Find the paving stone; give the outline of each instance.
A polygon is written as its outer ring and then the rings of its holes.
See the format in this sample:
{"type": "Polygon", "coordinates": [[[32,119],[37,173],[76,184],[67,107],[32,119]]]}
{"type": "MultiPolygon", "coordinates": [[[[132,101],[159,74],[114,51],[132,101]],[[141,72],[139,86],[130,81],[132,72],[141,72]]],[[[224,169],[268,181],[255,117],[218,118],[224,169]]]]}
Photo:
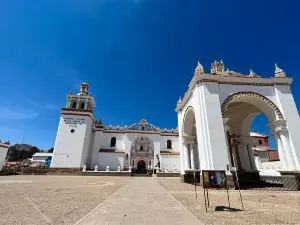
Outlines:
{"type": "Polygon", "coordinates": [[[109,225],[121,224],[124,225],[146,225],[153,224],[157,225],[161,224],[166,225],[182,224],[193,225],[203,224],[187,210],[170,194],[162,187],[157,182],[154,178],[134,177],[129,182],[129,183],[118,191],[103,204],[78,224],[81,225],[88,221],[110,221],[109,225]]]}

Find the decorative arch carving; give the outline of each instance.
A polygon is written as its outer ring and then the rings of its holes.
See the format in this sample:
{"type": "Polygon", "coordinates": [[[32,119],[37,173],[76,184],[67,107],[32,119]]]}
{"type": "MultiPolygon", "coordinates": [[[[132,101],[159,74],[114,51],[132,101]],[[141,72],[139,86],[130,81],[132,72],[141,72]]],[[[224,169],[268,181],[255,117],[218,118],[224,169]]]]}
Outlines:
{"type": "Polygon", "coordinates": [[[240,97],[244,97],[244,96],[257,98],[265,102],[275,111],[278,116],[278,117],[280,120],[284,120],[283,114],[282,114],[280,110],[271,100],[264,96],[260,94],[253,92],[238,92],[229,96],[223,103],[221,109],[223,118],[225,115],[227,108],[231,102],[235,99],[239,98],[240,97]]]}

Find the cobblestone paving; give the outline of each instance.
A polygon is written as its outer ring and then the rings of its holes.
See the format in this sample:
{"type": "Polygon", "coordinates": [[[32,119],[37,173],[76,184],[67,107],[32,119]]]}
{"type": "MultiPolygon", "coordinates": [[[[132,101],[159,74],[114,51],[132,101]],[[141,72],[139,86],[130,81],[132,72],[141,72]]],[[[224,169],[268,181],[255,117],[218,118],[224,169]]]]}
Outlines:
{"type": "Polygon", "coordinates": [[[177,224],[196,225],[201,225],[202,223],[198,220],[176,200],[163,188],[157,183],[155,179],[148,177],[133,177],[127,185],[122,188],[90,214],[77,223],[79,225],[112,225],[116,224],[129,225],[173,225],[177,224]]]}
{"type": "MultiPolygon", "coordinates": [[[[41,225],[52,224],[56,225],[87,224],[107,225],[122,224],[149,224],[153,225],[184,224],[190,225],[197,224],[228,224],[233,225],[244,224],[300,224],[300,192],[242,191],[245,211],[230,212],[226,211],[215,211],[217,206],[228,206],[226,191],[209,190],[210,206],[206,214],[204,204],[203,189],[197,186],[197,203],[193,185],[181,183],[178,178],[109,177],[63,176],[32,176],[14,176],[0,177],[0,225],[7,225],[41,225]]],[[[231,208],[241,209],[241,205],[238,191],[229,190],[231,208]]]]}
{"type": "Polygon", "coordinates": [[[37,176],[0,176],[0,200],[1,204],[0,211],[0,225],[38,225],[51,224],[58,225],[62,224],[66,225],[73,224],[122,187],[130,180],[130,178],[120,177],[104,177],[68,176],[45,176],[41,175],[37,176]]]}
{"type": "MultiPolygon", "coordinates": [[[[203,189],[197,186],[197,203],[194,186],[192,185],[181,183],[178,178],[156,178],[159,183],[191,212],[205,224],[214,224],[219,225],[224,224],[228,225],[249,224],[300,224],[300,192],[278,191],[242,191],[242,195],[245,211],[227,212],[229,211],[215,211],[217,206],[228,206],[227,196],[226,191],[220,190],[209,190],[209,194],[210,206],[207,213],[205,211],[203,189]]],[[[237,209],[242,209],[238,191],[233,190],[229,190],[231,207],[237,209]]]]}

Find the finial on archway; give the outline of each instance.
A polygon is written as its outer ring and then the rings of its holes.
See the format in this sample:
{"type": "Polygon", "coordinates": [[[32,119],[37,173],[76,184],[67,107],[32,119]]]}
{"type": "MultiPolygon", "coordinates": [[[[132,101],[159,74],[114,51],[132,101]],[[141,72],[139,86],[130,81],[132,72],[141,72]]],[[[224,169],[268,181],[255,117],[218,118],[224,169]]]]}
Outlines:
{"type": "Polygon", "coordinates": [[[197,65],[195,69],[194,75],[198,75],[206,73],[205,72],[204,67],[201,65],[199,61],[198,61],[197,65]]]}
{"type": "Polygon", "coordinates": [[[177,102],[177,104],[181,103],[182,100],[181,96],[180,96],[177,102]]]}
{"type": "Polygon", "coordinates": [[[282,78],[286,77],[286,73],[280,68],[279,68],[277,64],[275,62],[275,77],[282,78]]]}
{"type": "Polygon", "coordinates": [[[261,77],[259,76],[251,69],[250,68],[250,72],[248,76],[249,77],[261,77]]]}
{"type": "Polygon", "coordinates": [[[222,59],[220,62],[216,61],[213,61],[215,62],[211,64],[211,74],[219,74],[225,72],[225,65],[222,59]]]}

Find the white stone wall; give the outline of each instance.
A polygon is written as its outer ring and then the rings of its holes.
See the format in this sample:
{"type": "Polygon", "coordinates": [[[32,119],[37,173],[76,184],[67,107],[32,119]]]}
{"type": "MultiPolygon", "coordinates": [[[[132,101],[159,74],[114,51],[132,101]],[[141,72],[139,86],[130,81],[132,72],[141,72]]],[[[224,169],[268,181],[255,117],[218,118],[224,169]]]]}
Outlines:
{"type": "Polygon", "coordinates": [[[300,146],[299,131],[299,127],[297,121],[299,121],[299,114],[292,94],[289,86],[276,86],[275,89],[276,97],[278,104],[278,106],[283,114],[286,120],[288,129],[289,131],[289,142],[291,146],[292,156],[292,157],[296,158],[296,161],[292,163],[288,162],[289,164],[293,164],[292,169],[295,169],[300,170],[300,146]]]}
{"type": "MultiPolygon", "coordinates": [[[[144,133],[118,133],[120,132],[113,133],[109,133],[101,131],[95,131],[93,140],[92,149],[88,160],[90,163],[89,169],[93,169],[97,164],[100,170],[105,170],[104,164],[110,163],[110,168],[117,168],[119,161],[119,154],[123,154],[125,158],[128,153],[128,160],[124,159],[122,162],[122,167],[128,168],[130,164],[130,160],[131,148],[135,140],[139,137],[148,137],[153,143],[154,150],[153,155],[153,160],[150,165],[153,167],[158,163],[156,155],[160,155],[160,151],[166,151],[179,152],[180,145],[179,144],[178,136],[161,136],[160,134],[144,133]],[[115,153],[99,152],[100,149],[109,149],[119,151],[122,153],[115,153]],[[116,138],[116,147],[110,147],[111,140],[112,136],[116,138]],[[167,149],[167,140],[172,140],[172,149],[167,149]],[[106,162],[104,161],[109,160],[106,162]]],[[[174,157],[175,163],[177,165],[176,157],[174,157]]],[[[178,171],[180,167],[180,163],[178,169],[178,171]]]]}
{"type": "Polygon", "coordinates": [[[56,168],[79,168],[84,166],[87,162],[87,157],[88,153],[93,122],[92,118],[88,116],[70,115],[61,115],[56,139],[54,148],[54,152],[53,157],[51,163],[51,167],[56,168]],[[85,121],[81,124],[71,124],[64,121],[77,121],[82,119],[85,121]],[[71,129],[75,129],[73,133],[71,133],[71,129]]]}
{"type": "Polygon", "coordinates": [[[160,156],[161,164],[161,170],[163,171],[165,170],[165,166],[167,166],[168,171],[173,172],[174,165],[175,167],[177,172],[180,172],[181,169],[180,164],[180,155],[162,155],[160,156]]]}
{"type": "Polygon", "coordinates": [[[107,153],[101,152],[99,153],[98,164],[98,170],[100,170],[105,171],[107,166],[109,166],[109,170],[112,171],[117,171],[120,164],[121,168],[121,171],[124,167],[125,155],[125,153],[107,153]]]}
{"type": "Polygon", "coordinates": [[[179,140],[177,136],[160,136],[160,151],[174,151],[174,150],[178,152],[180,147],[179,142],[179,140]],[[171,140],[172,144],[172,148],[171,149],[167,149],[167,141],[170,140],[171,140]]]}
{"type": "Polygon", "coordinates": [[[4,146],[0,145],[0,170],[1,172],[2,168],[5,164],[5,160],[9,146],[5,147],[7,146],[4,146]]]}

